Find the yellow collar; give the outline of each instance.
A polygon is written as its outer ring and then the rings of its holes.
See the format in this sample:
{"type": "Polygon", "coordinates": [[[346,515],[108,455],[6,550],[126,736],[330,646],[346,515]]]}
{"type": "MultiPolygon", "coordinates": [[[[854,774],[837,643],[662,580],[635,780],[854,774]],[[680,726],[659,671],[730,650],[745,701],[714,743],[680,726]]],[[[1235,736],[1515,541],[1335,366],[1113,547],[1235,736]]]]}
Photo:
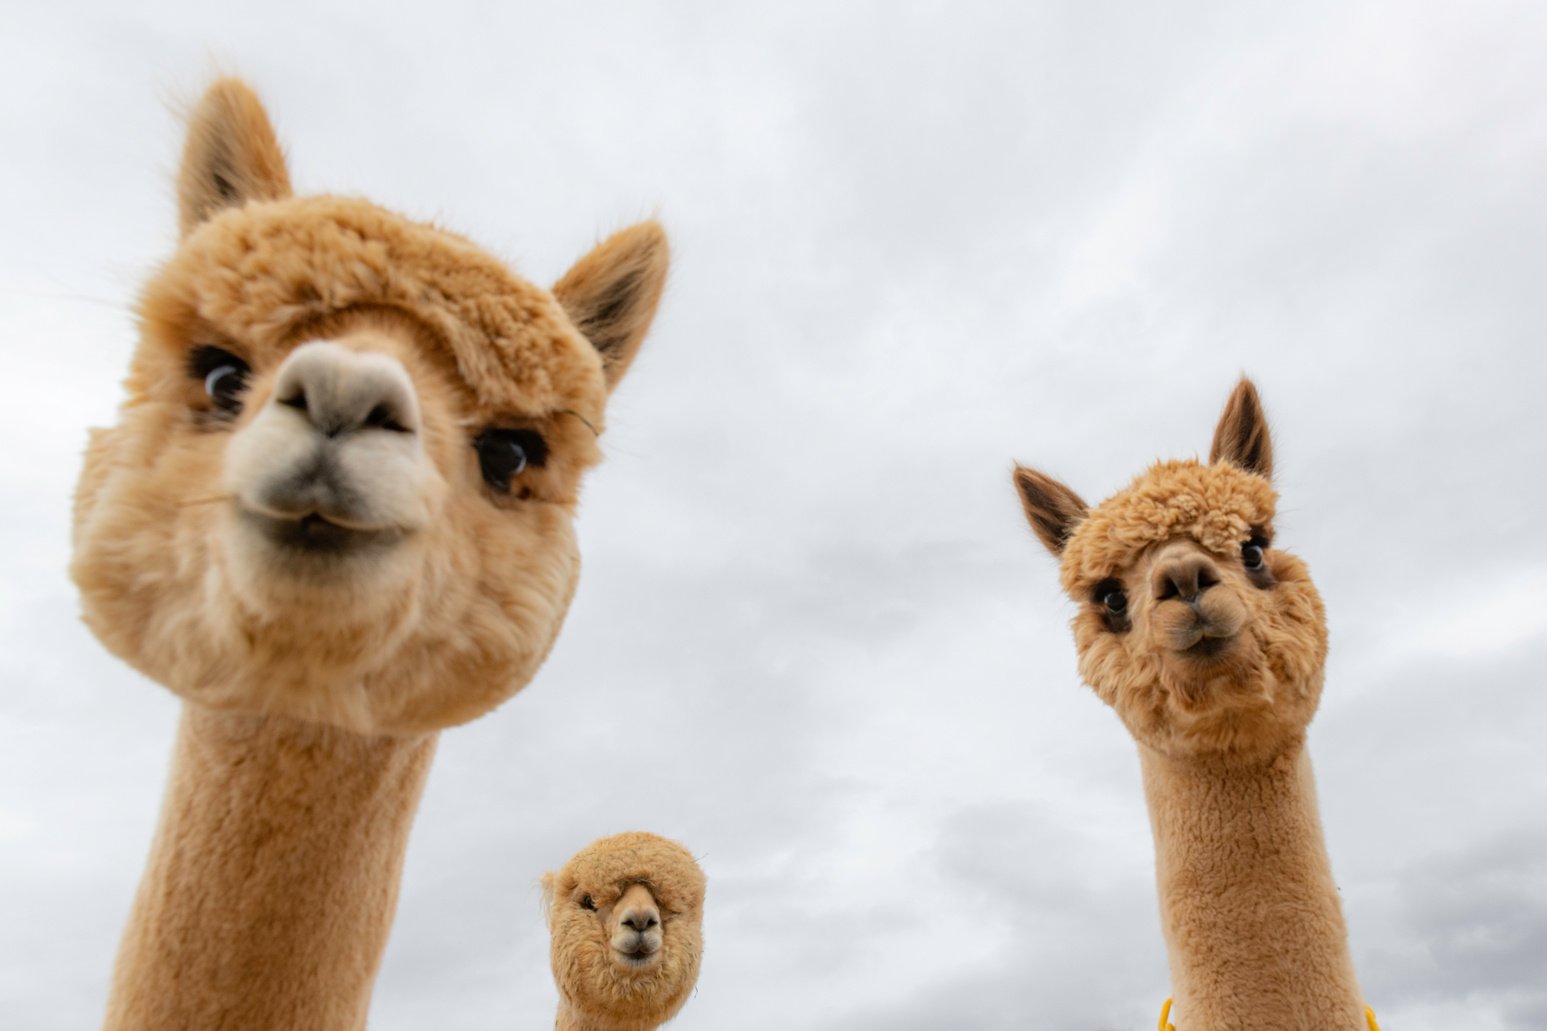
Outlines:
{"type": "MultiPolygon", "coordinates": [[[[1173,999],[1167,998],[1163,1004],[1159,1020],[1159,1031],[1175,1031],[1175,1027],[1167,1022],[1173,999]]],[[[1367,1006],[1365,1012],[1368,1031],[1380,1031],[1373,1010],[1367,1006]]]]}

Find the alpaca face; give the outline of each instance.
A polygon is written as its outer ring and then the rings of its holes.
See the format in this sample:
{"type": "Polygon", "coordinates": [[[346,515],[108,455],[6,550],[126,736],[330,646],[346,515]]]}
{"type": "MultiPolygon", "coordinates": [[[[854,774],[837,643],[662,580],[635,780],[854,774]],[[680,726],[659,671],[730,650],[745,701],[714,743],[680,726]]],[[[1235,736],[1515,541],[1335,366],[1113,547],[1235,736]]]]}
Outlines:
{"type": "Polygon", "coordinates": [[[1096,508],[1073,534],[1064,554],[1063,583],[1080,608],[1073,625],[1082,678],[1114,709],[1139,741],[1168,754],[1254,755],[1275,749],[1304,731],[1319,697],[1327,641],[1321,603],[1302,561],[1271,546],[1272,494],[1265,481],[1231,467],[1173,463],[1156,466],[1129,488],[1096,508]]]}
{"type": "Polygon", "coordinates": [[[356,200],[290,197],[277,151],[260,153],[273,134],[246,88],[222,82],[196,113],[182,180],[185,239],[141,298],[141,332],[118,425],[93,433],[76,499],[74,573],[90,627],[122,658],[193,702],[236,711],[283,714],[370,733],[413,733],[469,720],[498,704],[530,679],[554,640],[576,585],[578,558],[572,520],[582,472],[596,461],[605,402],[649,322],[635,310],[628,329],[591,317],[598,291],[611,298],[610,316],[642,304],[653,312],[665,251],[646,256],[656,278],[640,274],[639,236],[604,244],[572,272],[562,299],[521,280],[462,239],[356,200]],[[252,197],[228,195],[241,183],[252,197]]]}
{"type": "Polygon", "coordinates": [[[695,861],[681,846],[650,834],[632,833],[601,840],[581,851],[558,873],[543,878],[549,912],[554,976],[564,1000],[603,1026],[653,1028],[677,1013],[696,982],[702,948],[701,925],[705,881],[695,861]]]}
{"type": "Polygon", "coordinates": [[[1192,461],[1158,463],[1121,492],[1091,511],[1070,490],[1032,470],[1018,469],[1016,480],[1033,527],[1061,560],[1061,584],[1080,608],[1073,624],[1082,677],[1116,711],[1139,742],[1172,755],[1254,757],[1273,752],[1303,734],[1320,696],[1326,650],[1323,607],[1303,562],[1273,546],[1274,493],[1266,476],[1271,464],[1266,427],[1252,391],[1249,405],[1234,397],[1221,424],[1210,465],[1192,461]],[[1249,443],[1255,470],[1242,459],[1241,441],[1249,443]]]}

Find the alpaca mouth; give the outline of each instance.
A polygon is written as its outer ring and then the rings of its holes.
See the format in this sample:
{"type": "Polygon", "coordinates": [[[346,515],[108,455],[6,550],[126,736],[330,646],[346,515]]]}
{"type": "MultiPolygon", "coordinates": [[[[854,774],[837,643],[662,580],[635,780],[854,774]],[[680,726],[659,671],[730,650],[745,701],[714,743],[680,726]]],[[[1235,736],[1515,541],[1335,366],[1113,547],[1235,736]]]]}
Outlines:
{"type": "Polygon", "coordinates": [[[288,551],[317,555],[344,555],[391,544],[403,535],[397,528],[351,527],[315,512],[288,518],[265,514],[243,508],[242,517],[270,542],[288,551]]]}
{"type": "Polygon", "coordinates": [[[621,964],[627,969],[641,969],[655,965],[660,959],[660,950],[641,950],[630,953],[615,948],[614,953],[621,964]]]}
{"type": "Polygon", "coordinates": [[[1185,634],[1179,635],[1173,646],[1176,655],[1199,662],[1212,662],[1222,657],[1234,647],[1238,636],[1237,632],[1224,632],[1222,628],[1211,627],[1206,623],[1201,621],[1188,629],[1185,634]]]}
{"type": "Polygon", "coordinates": [[[1210,636],[1206,634],[1201,634],[1198,640],[1190,646],[1182,650],[1182,654],[1194,659],[1205,661],[1211,661],[1218,658],[1231,649],[1235,642],[1235,636],[1210,636]]]}

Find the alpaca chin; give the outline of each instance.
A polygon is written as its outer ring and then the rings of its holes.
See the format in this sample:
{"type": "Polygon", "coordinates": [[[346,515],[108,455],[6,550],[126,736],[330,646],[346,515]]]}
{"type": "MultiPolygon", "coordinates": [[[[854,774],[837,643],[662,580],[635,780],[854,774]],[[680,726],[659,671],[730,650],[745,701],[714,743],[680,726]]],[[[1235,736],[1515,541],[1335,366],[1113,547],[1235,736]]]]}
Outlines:
{"type": "Polygon", "coordinates": [[[253,616],[266,621],[304,621],[310,625],[355,626],[383,621],[412,594],[424,574],[432,536],[394,529],[352,530],[332,524],[312,526],[304,519],[278,519],[232,505],[217,533],[218,564],[238,605],[253,616]]]}

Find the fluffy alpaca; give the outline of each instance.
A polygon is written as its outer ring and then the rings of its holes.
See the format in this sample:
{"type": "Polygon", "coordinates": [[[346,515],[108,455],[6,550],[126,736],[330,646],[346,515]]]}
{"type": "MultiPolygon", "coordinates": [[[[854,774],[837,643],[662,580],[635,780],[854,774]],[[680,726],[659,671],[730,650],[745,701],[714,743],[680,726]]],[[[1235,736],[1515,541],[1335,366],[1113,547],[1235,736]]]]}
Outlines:
{"type": "Polygon", "coordinates": [[[582,471],[598,460],[605,401],[638,350],[663,288],[668,252],[660,226],[648,222],[615,235],[579,262],[550,293],[525,282],[465,239],[352,198],[292,196],[283,156],[262,105],[240,81],[220,80],[194,110],[178,182],[182,243],[142,294],[140,333],[117,426],[92,433],[76,497],[73,571],[88,624],[111,651],[185,700],[162,817],[116,964],[106,1023],[108,1029],[360,1029],[391,921],[407,836],[440,729],[481,716],[527,684],[553,644],[576,584],[579,560],[571,521],[582,471]]]}
{"type": "Polygon", "coordinates": [[[1178,1027],[1186,1031],[1219,1031],[1248,1027],[1273,1031],[1363,1031],[1366,1019],[1317,811],[1305,733],[1321,693],[1327,639],[1323,608],[1303,561],[1273,546],[1272,444],[1256,392],[1243,378],[1217,426],[1208,466],[1194,460],[1157,463],[1121,492],[1092,510],[1061,482],[1019,466],[1013,476],[1032,528],[1061,563],[1062,586],[1081,608],[1073,623],[1081,676],[1117,713],[1138,744],[1155,845],[1161,914],[1170,962],[1178,1027]]]}
{"type": "Polygon", "coordinates": [[[596,841],[576,854],[559,872],[545,875],[542,882],[552,936],[551,962],[560,997],[555,1031],[652,1031],[679,1012],[697,980],[702,949],[701,924],[706,881],[690,853],[679,844],[648,833],[630,832],[596,841]]]}

